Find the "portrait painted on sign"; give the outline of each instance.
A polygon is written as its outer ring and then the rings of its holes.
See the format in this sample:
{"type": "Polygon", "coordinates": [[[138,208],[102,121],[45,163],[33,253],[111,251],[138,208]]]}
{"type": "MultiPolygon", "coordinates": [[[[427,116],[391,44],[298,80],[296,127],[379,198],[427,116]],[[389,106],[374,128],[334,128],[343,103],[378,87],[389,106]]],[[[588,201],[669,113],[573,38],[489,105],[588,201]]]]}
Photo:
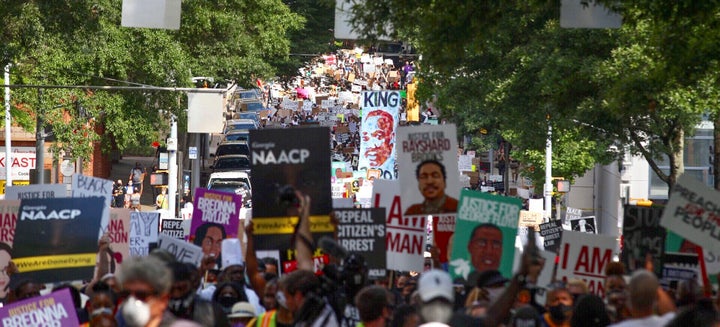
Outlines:
{"type": "Polygon", "coordinates": [[[422,194],[424,201],[421,203],[413,204],[405,211],[405,215],[427,214],[450,213],[457,212],[458,199],[448,196],[445,192],[446,188],[447,174],[445,167],[442,163],[436,160],[426,160],[417,165],[416,170],[416,176],[418,184],[418,191],[422,194]]]}
{"type": "Polygon", "coordinates": [[[227,234],[223,225],[215,223],[204,223],[197,228],[192,240],[193,244],[201,247],[204,255],[218,258],[221,253],[221,248],[222,240],[226,238],[227,234]]]}
{"type": "Polygon", "coordinates": [[[361,166],[370,169],[374,168],[382,170],[384,175],[386,171],[394,171],[395,129],[396,124],[395,119],[390,113],[382,110],[376,110],[371,112],[364,117],[361,136],[362,140],[362,152],[360,156],[361,166]]]}

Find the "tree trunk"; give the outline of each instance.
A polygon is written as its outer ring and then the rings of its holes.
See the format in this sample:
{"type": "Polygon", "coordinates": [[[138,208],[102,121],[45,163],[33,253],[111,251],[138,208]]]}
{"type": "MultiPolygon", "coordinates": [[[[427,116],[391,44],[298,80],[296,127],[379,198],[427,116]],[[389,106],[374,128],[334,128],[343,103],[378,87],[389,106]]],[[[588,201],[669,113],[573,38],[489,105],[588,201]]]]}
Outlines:
{"type": "Polygon", "coordinates": [[[720,114],[717,114],[714,121],[714,130],[713,134],[714,138],[714,145],[712,149],[713,159],[712,166],[712,171],[714,179],[714,186],[716,190],[720,190],[720,172],[718,168],[720,167],[720,114]]]}
{"type": "Polygon", "coordinates": [[[673,147],[673,154],[669,157],[670,161],[670,171],[668,177],[668,195],[670,195],[678,177],[684,172],[684,130],[680,128],[674,136],[674,140],[671,140],[673,147]]]}

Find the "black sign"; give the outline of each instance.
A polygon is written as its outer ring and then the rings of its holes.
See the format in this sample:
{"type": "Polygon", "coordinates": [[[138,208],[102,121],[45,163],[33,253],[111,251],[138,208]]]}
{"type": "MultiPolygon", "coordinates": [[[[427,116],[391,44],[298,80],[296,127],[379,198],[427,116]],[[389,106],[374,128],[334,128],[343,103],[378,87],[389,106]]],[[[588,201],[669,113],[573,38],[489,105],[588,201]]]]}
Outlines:
{"type": "Polygon", "coordinates": [[[160,234],[168,236],[173,238],[180,239],[184,240],[185,234],[183,226],[184,219],[163,219],[161,223],[160,230],[160,234]]]}
{"type": "Polygon", "coordinates": [[[652,255],[654,269],[657,276],[661,276],[662,260],[665,247],[666,230],[659,225],[663,211],[661,207],[647,207],[631,205],[626,205],[624,213],[622,245],[621,260],[627,269],[631,271],[645,267],[646,254],[652,255]]]}
{"type": "Polygon", "coordinates": [[[368,277],[372,279],[382,278],[386,276],[386,249],[385,208],[372,208],[368,209],[339,209],[334,211],[335,217],[338,221],[337,231],[338,243],[350,253],[356,253],[361,255],[366,259],[368,270],[368,277]]]}
{"type": "Polygon", "coordinates": [[[545,250],[553,252],[557,252],[560,245],[563,228],[560,219],[556,220],[552,220],[548,222],[539,225],[540,229],[540,234],[544,239],[544,246],[545,250]]]}

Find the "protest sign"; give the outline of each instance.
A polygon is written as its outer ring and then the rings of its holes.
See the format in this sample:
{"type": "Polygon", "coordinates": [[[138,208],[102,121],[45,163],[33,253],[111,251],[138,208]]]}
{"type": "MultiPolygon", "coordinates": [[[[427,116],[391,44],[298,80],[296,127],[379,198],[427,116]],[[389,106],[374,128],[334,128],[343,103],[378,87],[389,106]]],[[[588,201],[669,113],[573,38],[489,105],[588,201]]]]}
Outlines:
{"type": "Polygon", "coordinates": [[[662,264],[661,262],[665,248],[666,229],[660,226],[660,220],[663,211],[661,207],[647,207],[628,205],[624,208],[623,228],[621,254],[620,259],[629,271],[633,271],[645,267],[646,254],[652,255],[653,265],[655,269],[655,273],[660,276],[662,264]]]}
{"type": "Polygon", "coordinates": [[[536,212],[525,210],[521,210],[520,213],[519,223],[518,226],[530,227],[537,231],[539,230],[539,225],[543,223],[543,212],[536,212]]]}
{"type": "Polygon", "coordinates": [[[20,205],[20,200],[0,200],[0,242],[5,243],[11,247],[13,246],[14,235],[17,218],[18,213],[20,205]]]}
{"type": "Polygon", "coordinates": [[[36,198],[49,198],[66,197],[68,196],[67,187],[63,184],[33,184],[35,185],[12,186],[6,188],[5,200],[16,200],[36,198]]]}
{"type": "Polygon", "coordinates": [[[0,321],[4,327],[29,327],[52,326],[78,326],[79,323],[73,300],[69,289],[65,288],[46,295],[39,296],[17,301],[6,305],[0,308],[0,321]]]}
{"type": "Polygon", "coordinates": [[[664,288],[669,289],[677,290],[677,284],[682,281],[697,280],[699,284],[702,284],[702,280],[700,274],[698,255],[693,253],[668,252],[664,254],[662,262],[660,283],[664,288]]]}
{"type": "Polygon", "coordinates": [[[540,231],[540,236],[542,236],[544,240],[544,247],[546,251],[557,252],[560,245],[561,238],[563,230],[561,220],[557,219],[539,225],[540,231]]]}
{"type": "Polygon", "coordinates": [[[719,193],[698,181],[692,176],[688,174],[684,174],[678,177],[677,182],[671,191],[668,202],[661,218],[660,225],[695,243],[704,248],[720,252],[720,197],[719,193]]]}
{"type": "Polygon", "coordinates": [[[121,264],[125,258],[129,258],[129,252],[130,222],[130,210],[122,208],[111,208],[110,213],[110,220],[107,231],[105,233],[110,243],[109,246],[110,253],[112,256],[111,260],[115,260],[116,263],[121,264]]]}
{"type": "Polygon", "coordinates": [[[177,238],[161,234],[158,237],[158,248],[165,250],[172,254],[179,262],[190,263],[198,267],[200,264],[203,257],[202,248],[198,246],[177,238]]]}
{"type": "Polygon", "coordinates": [[[371,208],[369,209],[337,209],[334,211],[335,217],[338,221],[337,231],[338,243],[350,253],[356,253],[361,255],[366,259],[368,271],[368,278],[373,279],[384,278],[386,275],[386,246],[385,242],[386,238],[385,223],[385,208],[371,208]]]}
{"type": "Polygon", "coordinates": [[[20,272],[18,278],[29,278],[41,283],[88,279],[92,277],[95,263],[100,225],[99,217],[105,208],[104,199],[99,197],[87,198],[65,198],[25,199],[21,201],[14,237],[13,260],[20,272]]]}
{"type": "Polygon", "coordinates": [[[557,270],[557,278],[566,281],[571,278],[575,278],[583,280],[588,286],[590,293],[594,294],[603,298],[605,291],[605,266],[612,261],[617,247],[617,242],[615,237],[602,235],[593,235],[585,233],[569,231],[562,232],[562,241],[559,256],[559,264],[557,270]]]}
{"type": "Polygon", "coordinates": [[[332,236],[334,228],[330,221],[329,214],[332,208],[330,177],[331,168],[329,142],[330,132],[327,127],[300,127],[289,129],[267,129],[250,131],[252,161],[253,207],[252,211],[256,250],[280,250],[281,262],[294,260],[294,244],[289,243],[298,219],[295,205],[298,200],[295,191],[299,191],[310,197],[310,228],[315,240],[324,235],[332,236]]]}
{"type": "Polygon", "coordinates": [[[103,197],[105,200],[105,206],[101,215],[101,233],[107,228],[109,220],[110,209],[112,201],[112,191],[114,182],[110,180],[79,174],[74,174],[72,177],[72,197],[103,197]]]}
{"type": "Polygon", "coordinates": [[[439,249],[439,263],[447,263],[449,259],[449,249],[450,241],[455,231],[456,219],[456,214],[452,213],[448,214],[436,214],[432,216],[432,244],[439,249]]]}
{"type": "Polygon", "coordinates": [[[498,270],[507,278],[512,277],[512,271],[516,236],[518,232],[518,221],[522,203],[520,199],[496,195],[469,190],[462,190],[459,203],[456,224],[449,270],[453,278],[462,278],[469,281],[480,272],[487,270],[498,270]]]}
{"type": "Polygon", "coordinates": [[[130,221],[129,256],[144,256],[148,254],[150,249],[151,243],[157,243],[158,237],[158,231],[160,214],[156,212],[131,212],[130,221]]]}
{"type": "Polygon", "coordinates": [[[210,256],[219,257],[221,253],[221,243],[223,239],[236,237],[237,235],[242,204],[242,197],[236,194],[217,191],[200,188],[196,188],[195,193],[194,208],[188,241],[193,244],[202,247],[203,253],[210,256]]]}
{"type": "Polygon", "coordinates": [[[160,235],[164,235],[170,237],[178,239],[185,239],[185,234],[183,224],[184,219],[162,219],[160,227],[160,235]]]}
{"type": "Polygon", "coordinates": [[[587,217],[581,217],[576,219],[570,220],[571,230],[586,233],[597,234],[597,229],[594,216],[589,216],[587,217]]]}
{"type": "Polygon", "coordinates": [[[426,219],[419,217],[412,219],[405,219],[402,215],[399,181],[381,180],[373,181],[372,202],[372,206],[376,208],[385,208],[386,216],[386,227],[387,237],[386,241],[387,253],[387,269],[406,271],[422,271],[424,262],[423,256],[426,242],[426,219]]]}
{"type": "Polygon", "coordinates": [[[575,208],[567,207],[565,213],[565,219],[562,221],[567,224],[570,221],[575,219],[579,219],[582,215],[582,210],[580,209],[575,208]]]}
{"type": "Polygon", "coordinates": [[[395,164],[396,132],[398,124],[399,113],[402,102],[399,91],[366,91],[361,93],[361,107],[363,111],[361,126],[361,135],[359,162],[359,170],[380,169],[382,179],[395,179],[395,164]]]}
{"type": "Polygon", "coordinates": [[[473,171],[472,166],[472,159],[474,158],[469,155],[460,155],[458,158],[458,167],[459,171],[465,172],[466,171],[473,171]]]}

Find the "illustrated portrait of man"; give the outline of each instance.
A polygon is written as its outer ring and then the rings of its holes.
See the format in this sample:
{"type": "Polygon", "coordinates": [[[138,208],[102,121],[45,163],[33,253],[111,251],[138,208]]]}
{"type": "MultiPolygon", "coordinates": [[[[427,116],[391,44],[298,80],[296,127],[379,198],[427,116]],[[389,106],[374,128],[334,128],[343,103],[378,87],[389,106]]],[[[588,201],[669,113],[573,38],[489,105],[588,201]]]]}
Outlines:
{"type": "Polygon", "coordinates": [[[422,161],[416,168],[416,176],[418,183],[418,188],[424,199],[423,203],[414,204],[407,209],[405,215],[424,214],[452,213],[457,211],[458,200],[445,194],[447,176],[444,165],[435,159],[422,161]]]}
{"type": "Polygon", "coordinates": [[[476,271],[495,270],[499,269],[501,262],[503,246],[503,232],[494,224],[485,223],[477,226],[473,229],[467,246],[467,250],[469,254],[472,265],[476,271]]]}
{"type": "Polygon", "coordinates": [[[363,131],[362,136],[363,141],[367,143],[366,151],[363,155],[369,160],[370,168],[382,167],[388,160],[392,154],[393,146],[393,141],[395,137],[394,124],[394,119],[392,115],[387,112],[380,110],[376,110],[369,113],[365,119],[366,126],[377,126],[374,130],[371,128],[371,132],[363,131]]]}
{"type": "Polygon", "coordinates": [[[222,240],[226,238],[226,233],[224,228],[222,225],[215,223],[206,223],[201,225],[196,229],[195,234],[194,244],[201,247],[204,255],[208,256],[219,257],[221,252],[221,248],[222,240]]]}
{"type": "Polygon", "coordinates": [[[574,223],[573,230],[576,231],[588,233],[595,233],[594,226],[590,224],[587,223],[586,219],[579,219],[578,218],[576,226],[574,223]]]}

